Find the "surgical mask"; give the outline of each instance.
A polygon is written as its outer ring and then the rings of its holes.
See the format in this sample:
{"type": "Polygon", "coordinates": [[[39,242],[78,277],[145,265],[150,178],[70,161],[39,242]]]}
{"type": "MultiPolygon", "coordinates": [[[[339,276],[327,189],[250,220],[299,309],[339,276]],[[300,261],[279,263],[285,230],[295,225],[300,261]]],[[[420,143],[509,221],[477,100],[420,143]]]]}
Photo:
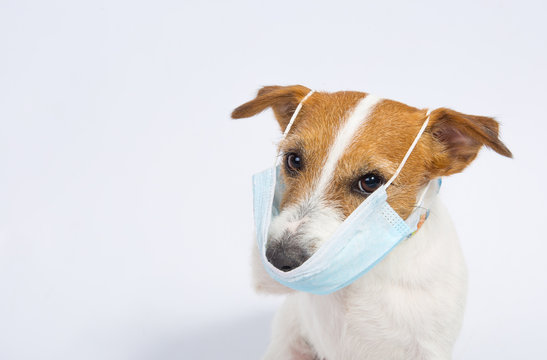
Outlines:
{"type": "MultiPolygon", "coordinates": [[[[414,209],[405,222],[388,204],[386,190],[397,177],[425,129],[429,120],[429,113],[414,141],[408,150],[395,173],[389,181],[377,189],[370,195],[342,222],[329,239],[309,258],[301,266],[286,272],[279,270],[266,259],[266,248],[269,228],[272,218],[278,216],[281,198],[284,191],[284,185],[281,175],[280,166],[277,159],[274,166],[253,176],[254,215],[257,243],[262,262],[266,270],[273,279],[290,288],[316,294],[329,294],[350,284],[367,272],[379,262],[398,244],[404,239],[413,235],[425,220],[429,212],[423,205],[424,198],[437,193],[441,183],[440,178],[430,181],[422,193],[414,209]]],[[[303,104],[313,92],[312,90],[299,104],[284,132],[283,138],[287,135],[303,104]]]]}

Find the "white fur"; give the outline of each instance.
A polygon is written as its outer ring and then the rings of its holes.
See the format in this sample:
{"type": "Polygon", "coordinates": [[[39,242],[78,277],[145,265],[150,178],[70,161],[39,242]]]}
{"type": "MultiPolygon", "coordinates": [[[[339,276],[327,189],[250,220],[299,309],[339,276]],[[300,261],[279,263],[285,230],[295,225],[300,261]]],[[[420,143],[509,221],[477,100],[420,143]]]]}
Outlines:
{"type": "Polygon", "coordinates": [[[275,318],[272,339],[263,359],[312,359],[316,358],[332,360],[403,359],[450,359],[453,345],[460,329],[464,308],[467,283],[466,270],[456,234],[448,214],[438,198],[432,203],[430,216],[417,234],[399,245],[369,272],[348,287],[329,295],[316,295],[299,292],[293,292],[272,280],[265,272],[255,251],[255,284],[258,290],[270,292],[291,292],[275,318]]]}

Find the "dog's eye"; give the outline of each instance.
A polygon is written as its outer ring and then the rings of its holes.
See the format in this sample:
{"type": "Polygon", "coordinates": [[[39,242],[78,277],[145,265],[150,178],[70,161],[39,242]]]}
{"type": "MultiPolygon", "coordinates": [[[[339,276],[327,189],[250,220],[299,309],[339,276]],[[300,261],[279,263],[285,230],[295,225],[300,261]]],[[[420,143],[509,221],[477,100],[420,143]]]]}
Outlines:
{"type": "Polygon", "coordinates": [[[355,190],[362,194],[366,194],[367,195],[372,193],[378,188],[385,182],[382,176],[375,173],[368,173],[357,180],[355,187],[355,190]]]}
{"type": "Polygon", "coordinates": [[[288,153],[285,157],[285,164],[286,168],[289,173],[294,174],[302,169],[303,165],[302,162],[302,158],[296,153],[288,153]]]}

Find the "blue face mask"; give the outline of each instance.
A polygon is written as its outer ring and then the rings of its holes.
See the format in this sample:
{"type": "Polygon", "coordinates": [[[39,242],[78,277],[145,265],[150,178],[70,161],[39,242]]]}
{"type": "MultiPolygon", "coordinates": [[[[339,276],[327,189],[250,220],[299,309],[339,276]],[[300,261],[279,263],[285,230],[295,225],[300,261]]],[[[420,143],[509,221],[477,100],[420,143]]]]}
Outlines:
{"type": "MultiPolygon", "coordinates": [[[[279,215],[279,207],[284,188],[279,164],[255,175],[253,179],[254,215],[256,234],[260,256],[266,270],[274,280],[292,289],[318,294],[329,294],[350,284],[368,271],[381,260],[400,242],[414,233],[428,216],[428,210],[422,206],[427,193],[437,193],[441,183],[440,179],[432,180],[423,192],[413,212],[405,222],[388,204],[386,190],[398,175],[427,125],[429,118],[429,113],[427,118],[396,172],[390,180],[367,197],[345,220],[332,235],[313,255],[297,268],[286,272],[277,269],[266,259],[266,246],[271,219],[279,215]]],[[[285,137],[304,102],[313,92],[312,90],[301,102],[295,111],[284,133],[285,137]]]]}

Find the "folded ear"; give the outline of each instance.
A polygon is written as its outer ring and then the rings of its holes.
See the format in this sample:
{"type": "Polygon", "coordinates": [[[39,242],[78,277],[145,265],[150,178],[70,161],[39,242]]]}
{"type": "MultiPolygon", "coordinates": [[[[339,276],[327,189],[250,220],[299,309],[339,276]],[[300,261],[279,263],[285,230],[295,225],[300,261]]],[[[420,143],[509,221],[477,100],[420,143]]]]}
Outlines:
{"type": "Polygon", "coordinates": [[[280,126],[283,132],[286,127],[291,117],[299,103],[311,90],[301,85],[295,85],[293,86],[266,86],[259,90],[256,98],[236,108],[231,115],[233,119],[245,118],[253,116],[261,112],[267,108],[271,107],[280,126]]]}
{"type": "Polygon", "coordinates": [[[429,132],[434,141],[434,152],[433,171],[436,176],[445,176],[460,172],[475,159],[480,149],[483,145],[492,149],[501,155],[512,158],[512,154],[509,150],[498,137],[499,125],[497,121],[489,117],[469,115],[463,114],[447,108],[440,108],[431,112],[427,132],[429,132]]]}

